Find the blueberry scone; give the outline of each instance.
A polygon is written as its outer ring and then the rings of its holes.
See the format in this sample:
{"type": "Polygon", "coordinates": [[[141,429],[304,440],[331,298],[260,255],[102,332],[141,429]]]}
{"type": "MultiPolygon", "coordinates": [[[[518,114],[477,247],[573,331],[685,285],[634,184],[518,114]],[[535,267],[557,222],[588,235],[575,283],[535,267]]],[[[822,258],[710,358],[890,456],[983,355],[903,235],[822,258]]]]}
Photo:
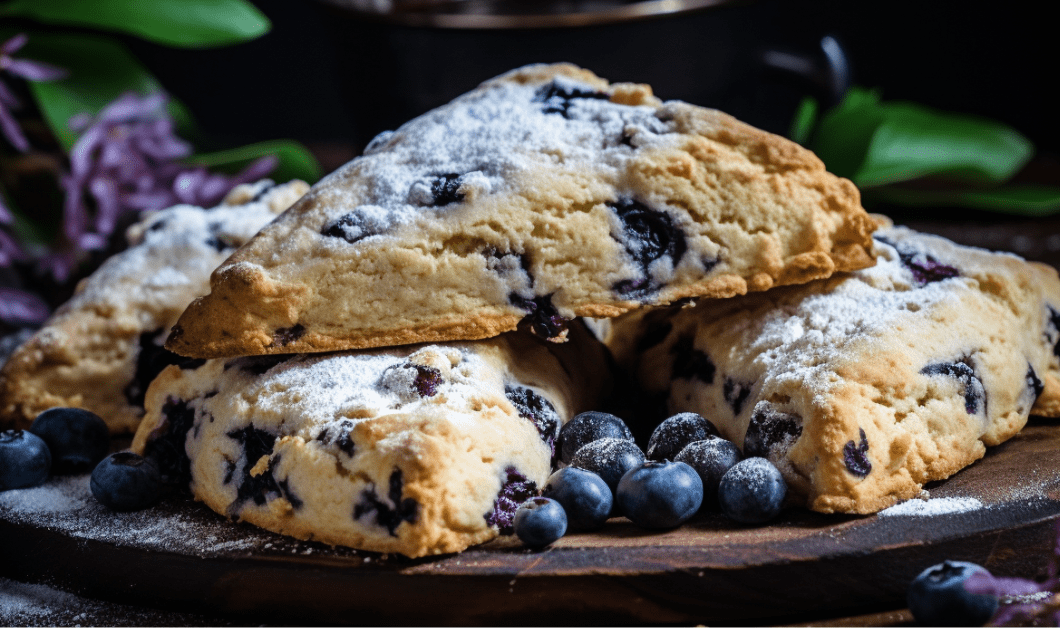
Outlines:
{"type": "Polygon", "coordinates": [[[129,249],[112,257],[80,284],[74,296],[33,336],[17,349],[0,372],[0,422],[25,427],[42,411],[55,406],[82,407],[102,416],[114,433],[134,432],[143,414],[143,400],[147,385],[164,367],[181,359],[161,347],[173,324],[192,299],[208,292],[209,275],[226,257],[308,190],[308,185],[300,180],[277,186],[267,180],[254,184],[235,187],[219,207],[208,209],[182,205],[149,214],[126,231],[129,249]]]}
{"type": "Polygon", "coordinates": [[[412,557],[458,551],[510,531],[515,508],[547,480],[559,428],[570,417],[597,404],[609,380],[605,349],[582,327],[572,323],[570,342],[558,346],[521,331],[478,342],[410,346],[372,351],[211,359],[196,367],[169,366],[148,388],[147,414],[134,440],[133,450],[155,459],[169,479],[189,484],[195,496],[219,513],[294,537],[374,551],[401,553],[412,557]]]}
{"type": "Polygon", "coordinates": [[[694,307],[633,316],[614,324],[610,342],[620,362],[630,366],[651,394],[665,395],[670,411],[695,411],[709,418],[749,456],[766,456],[780,468],[793,493],[809,507],[822,512],[871,513],[918,494],[925,483],[945,478],[984,455],[985,446],[996,445],[1017,434],[1031,414],[1060,417],[1060,282],[1055,269],[1007,255],[959,246],[940,238],[892,226],[877,232],[877,266],[805,285],[724,301],[701,301],[694,307]]]}
{"type": "Polygon", "coordinates": [[[831,175],[812,153],[785,139],[748,126],[723,113],[678,102],[660,102],[646,85],[612,84],[572,65],[535,65],[515,70],[374,140],[359,157],[320,182],[302,200],[240,250],[213,274],[210,294],[192,303],[166,345],[183,356],[207,357],[323,351],[493,337],[522,323],[540,335],[561,341],[567,322],[577,316],[611,317],[645,305],[664,304],[687,297],[726,297],[810,280],[871,265],[871,221],[860,205],[858,192],[851,182],[831,175]]]}

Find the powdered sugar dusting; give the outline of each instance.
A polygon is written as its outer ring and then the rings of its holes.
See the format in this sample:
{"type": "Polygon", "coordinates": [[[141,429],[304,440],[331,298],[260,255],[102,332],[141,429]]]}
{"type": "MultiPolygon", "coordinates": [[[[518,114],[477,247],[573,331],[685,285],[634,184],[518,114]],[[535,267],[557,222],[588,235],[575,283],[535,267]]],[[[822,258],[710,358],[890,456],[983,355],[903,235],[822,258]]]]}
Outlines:
{"type": "Polygon", "coordinates": [[[979,499],[968,497],[944,497],[924,500],[914,499],[903,502],[879,512],[878,515],[882,517],[895,516],[915,516],[920,517],[964,513],[981,509],[985,506],[979,499]]]}
{"type": "MultiPolygon", "coordinates": [[[[633,137],[639,147],[656,141],[671,128],[655,115],[656,107],[621,105],[602,98],[572,97],[563,113],[548,112],[542,91],[550,86],[498,81],[467,94],[402,126],[396,133],[382,135],[370,144],[363,157],[336,172],[333,177],[347,177],[350,170],[368,188],[357,193],[361,205],[352,208],[350,202],[332,202],[328,222],[332,223],[349,214],[370,225],[374,236],[387,228],[412,221],[427,210],[431,180],[441,174],[450,173],[461,176],[461,192],[470,195],[508,192],[519,175],[543,164],[557,164],[615,171],[632,155],[632,147],[623,143],[623,137],[633,137]]],[[[594,93],[595,87],[561,75],[551,84],[563,92],[594,93]]],[[[428,213],[449,211],[444,207],[438,207],[428,213]]],[[[328,245],[341,246],[341,240],[332,240],[328,245]]]]}

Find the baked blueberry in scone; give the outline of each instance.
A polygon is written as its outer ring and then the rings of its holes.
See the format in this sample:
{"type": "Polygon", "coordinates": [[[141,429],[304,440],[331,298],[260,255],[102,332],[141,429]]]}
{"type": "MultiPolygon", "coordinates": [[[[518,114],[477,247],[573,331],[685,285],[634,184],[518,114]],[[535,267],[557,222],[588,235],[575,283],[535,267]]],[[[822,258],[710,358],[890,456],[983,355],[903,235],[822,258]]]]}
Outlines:
{"type": "Polygon", "coordinates": [[[195,368],[168,367],[152,384],[147,395],[147,414],[134,440],[133,450],[156,462],[167,482],[189,485],[196,497],[221,514],[288,535],[367,550],[418,556],[458,551],[510,531],[518,504],[535,495],[549,475],[555,437],[561,425],[580,411],[598,404],[610,380],[604,348],[576,321],[570,327],[570,342],[556,345],[521,330],[483,341],[409,346],[367,351],[212,359],[195,368]]]}
{"type": "Polygon", "coordinates": [[[666,393],[671,412],[692,411],[707,417],[728,438],[742,445],[744,455],[768,458],[780,469],[793,494],[810,508],[824,512],[871,513],[918,494],[925,483],[947,477],[984,455],[985,447],[1001,443],[1019,432],[1031,414],[1060,417],[1060,285],[1056,270],[1009,255],[960,246],[943,239],[892,226],[877,232],[877,266],[799,286],[726,300],[702,300],[694,307],[617,320],[608,341],[620,362],[633,370],[649,393],[666,393]]]}
{"type": "Polygon", "coordinates": [[[309,189],[301,180],[276,186],[270,180],[236,187],[219,207],[207,209],[182,205],[148,214],[126,232],[130,248],[108,259],[99,269],[79,285],[76,294],[53,315],[40,330],[17,349],[0,372],[0,422],[24,428],[41,412],[55,406],[79,407],[93,411],[105,420],[113,433],[132,433],[141,419],[146,388],[155,375],[170,364],[195,364],[162,348],[165,338],[181,313],[194,298],[207,292],[210,272],[230,254],[309,189]]]}
{"type": "Polygon", "coordinates": [[[491,337],[523,325],[542,337],[562,340],[568,322],[578,316],[607,317],[688,297],[726,297],[819,278],[872,265],[871,220],[860,206],[858,191],[849,181],[832,176],[812,153],[783,138],[753,128],[717,111],[655,98],[647,85],[611,84],[584,70],[566,64],[527,66],[494,79],[449,103],[373,140],[362,155],[317,184],[308,195],[223,264],[212,276],[210,294],[196,301],[182,317],[166,345],[177,353],[197,358],[336,350],[491,337]]]}

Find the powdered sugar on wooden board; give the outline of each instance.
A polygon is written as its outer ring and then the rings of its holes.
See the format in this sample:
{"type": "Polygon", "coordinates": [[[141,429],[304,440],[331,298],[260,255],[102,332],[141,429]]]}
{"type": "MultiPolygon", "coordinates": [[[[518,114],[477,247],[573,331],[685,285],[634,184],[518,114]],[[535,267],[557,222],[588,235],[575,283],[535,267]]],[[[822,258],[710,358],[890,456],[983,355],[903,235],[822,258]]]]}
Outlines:
{"type": "MultiPolygon", "coordinates": [[[[57,531],[68,536],[152,551],[162,551],[204,557],[225,553],[261,553],[306,554],[322,548],[321,544],[304,542],[273,534],[245,524],[235,523],[211,512],[204,506],[188,503],[188,498],[166,498],[154,507],[139,512],[114,512],[99,504],[91,494],[88,475],[55,477],[38,487],[0,492],[0,517],[13,523],[57,531]]],[[[345,553],[356,554],[355,550],[335,550],[345,553]]]]}
{"type": "Polygon", "coordinates": [[[878,513],[879,517],[900,516],[913,516],[922,517],[951,514],[964,513],[981,509],[985,506],[979,499],[968,497],[943,497],[924,500],[914,499],[906,501],[886,509],[878,513]]]}

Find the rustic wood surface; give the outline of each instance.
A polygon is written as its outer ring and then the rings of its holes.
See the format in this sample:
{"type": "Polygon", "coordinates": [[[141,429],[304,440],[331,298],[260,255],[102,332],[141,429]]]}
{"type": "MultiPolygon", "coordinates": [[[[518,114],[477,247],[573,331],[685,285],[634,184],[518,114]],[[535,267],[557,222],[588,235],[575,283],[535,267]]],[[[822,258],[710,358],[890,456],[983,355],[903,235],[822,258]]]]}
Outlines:
{"type": "MultiPolygon", "coordinates": [[[[743,527],[713,513],[703,514],[681,528],[661,533],[640,530],[623,518],[614,518],[598,533],[569,535],[543,551],[529,551],[509,536],[456,555],[414,560],[296,542],[276,536],[268,549],[212,552],[206,555],[141,549],[119,542],[103,542],[0,519],[0,555],[4,556],[1,576],[25,582],[44,582],[86,597],[130,605],[177,610],[227,621],[273,624],[677,624],[789,624],[857,621],[900,624],[909,619],[901,610],[907,584],[921,569],[946,559],[972,560],[1000,575],[1032,576],[1043,570],[1060,510],[1060,433],[1051,422],[1037,420],[1015,439],[990,451],[985,458],[950,479],[930,487],[931,497],[976,497],[984,506],[975,510],[934,516],[833,516],[789,509],[767,527],[743,527]],[[292,544],[316,550],[289,552],[292,544]]],[[[191,501],[166,505],[190,519],[213,520],[218,516],[191,501]]]]}

